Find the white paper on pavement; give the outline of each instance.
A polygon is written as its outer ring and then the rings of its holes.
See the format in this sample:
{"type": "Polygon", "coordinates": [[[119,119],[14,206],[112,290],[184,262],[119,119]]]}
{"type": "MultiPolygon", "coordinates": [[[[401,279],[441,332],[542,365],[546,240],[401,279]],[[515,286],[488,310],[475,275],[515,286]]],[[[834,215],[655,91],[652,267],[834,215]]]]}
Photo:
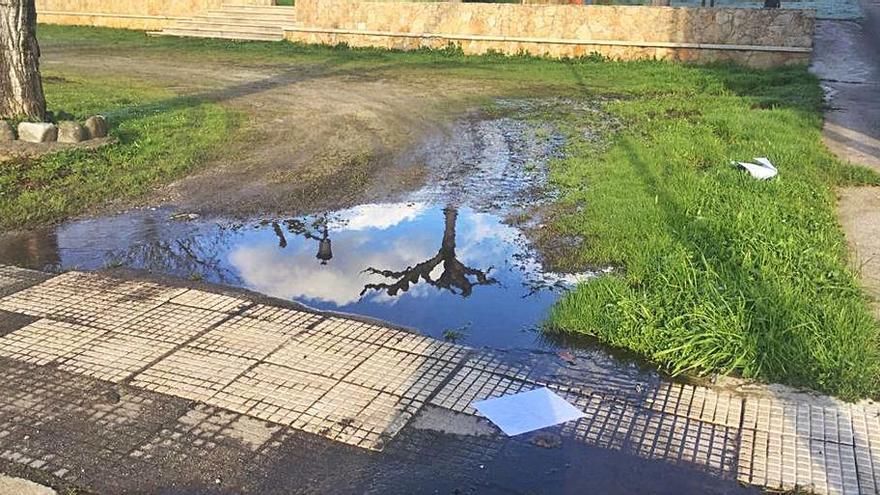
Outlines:
{"type": "Polygon", "coordinates": [[[540,388],[534,390],[473,403],[472,406],[496,425],[508,436],[513,436],[547,427],[582,418],[585,414],[558,395],[546,388],[540,388]]]}

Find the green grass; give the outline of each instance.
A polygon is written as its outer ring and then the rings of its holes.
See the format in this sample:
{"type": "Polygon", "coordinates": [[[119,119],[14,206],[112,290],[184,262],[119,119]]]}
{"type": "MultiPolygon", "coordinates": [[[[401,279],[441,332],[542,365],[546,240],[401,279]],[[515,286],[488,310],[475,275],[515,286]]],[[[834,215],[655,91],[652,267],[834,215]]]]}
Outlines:
{"type": "Polygon", "coordinates": [[[66,151],[34,159],[17,159],[0,164],[0,229],[22,227],[60,219],[113,199],[134,197],[148,192],[156,186],[192,170],[234,130],[237,116],[219,105],[178,97],[171,93],[134,80],[92,76],[86,78],[53,71],[44,71],[44,86],[50,110],[70,113],[81,122],[90,115],[104,114],[111,125],[111,135],[119,142],[99,149],[66,151]]]}
{"type": "Polygon", "coordinates": [[[606,109],[626,124],[599,159],[590,158],[586,144],[574,144],[569,158],[557,163],[555,178],[567,193],[564,201],[587,206],[583,212],[556,219],[558,231],[586,236],[580,261],[621,267],[618,273],[581,286],[555,306],[550,323],[555,330],[591,334],[606,343],[638,352],[672,373],[734,373],[763,380],[809,387],[849,399],[878,395],[878,325],[869,312],[855,273],[848,268],[846,245],[835,215],[834,186],[855,183],[879,184],[875,174],[840,164],[820,143],[820,92],[816,81],[801,68],[758,73],[746,78],[718,73],[721,86],[685,89],[675,94],[627,99],[610,103],[606,109]],[[756,156],[767,156],[781,169],[779,178],[762,183],[728,164],[733,160],[749,160],[756,156]]]}
{"type": "MultiPolygon", "coordinates": [[[[456,49],[407,53],[379,50],[305,46],[286,43],[234,43],[214,40],[146,39],[142,34],[127,31],[40,26],[43,46],[83,52],[125,53],[133,57],[173,57],[181,63],[216,60],[246,65],[274,65],[307,78],[391,79],[425,85],[427,92],[436,81],[447,80],[485,96],[563,96],[578,99],[601,99],[603,112],[620,123],[606,128],[602,147],[584,138],[583,129],[607,120],[564,110],[538,117],[553,119],[570,135],[567,158],[553,162],[552,177],[562,192],[562,212],[549,225],[559,235],[579,235],[586,241],[561,264],[615,265],[616,273],[579,286],[554,308],[547,331],[588,334],[605,343],[637,352],[671,373],[728,373],[808,387],[850,399],[877,395],[880,366],[878,331],[854,272],[849,268],[843,233],[834,216],[836,185],[880,183],[876,174],[840,164],[821,144],[821,89],[803,66],[761,71],[722,65],[699,67],[650,61],[626,63],[599,60],[551,61],[525,57],[465,57],[456,49]],[[728,164],[733,160],[747,160],[766,155],[782,170],[778,180],[758,182],[728,164]]],[[[107,150],[58,155],[20,172],[0,171],[0,217],[37,221],[56,217],[112,195],[140,193],[171,176],[185,173],[221,138],[231,124],[230,116],[214,104],[170,100],[148,88],[107,81],[107,91],[88,99],[84,90],[49,84],[51,104],[82,114],[108,110],[122,144],[107,150]],[[195,125],[197,130],[195,143],[174,131],[195,125]]]]}

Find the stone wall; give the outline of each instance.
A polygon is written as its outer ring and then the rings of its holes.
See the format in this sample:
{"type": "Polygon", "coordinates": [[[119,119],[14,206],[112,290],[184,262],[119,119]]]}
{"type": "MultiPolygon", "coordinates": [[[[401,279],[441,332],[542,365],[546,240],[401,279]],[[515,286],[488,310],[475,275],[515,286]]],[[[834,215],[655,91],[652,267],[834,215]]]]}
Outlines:
{"type": "Polygon", "coordinates": [[[812,11],[780,9],[683,8],[628,6],[537,5],[405,2],[381,2],[354,0],[297,0],[298,27],[287,32],[287,39],[300,42],[409,49],[424,47],[442,47],[454,42],[467,53],[478,54],[493,50],[511,54],[523,52],[554,57],[571,57],[597,53],[617,59],[657,58],[701,62],[732,60],[752,66],[768,66],[809,60],[815,19],[812,11]]]}
{"type": "MultiPolygon", "coordinates": [[[[158,30],[179,19],[190,17],[206,10],[219,8],[225,0],[36,0],[39,23],[96,26],[145,30],[158,30]]],[[[240,5],[272,5],[274,0],[237,0],[233,3],[240,5]]]]}

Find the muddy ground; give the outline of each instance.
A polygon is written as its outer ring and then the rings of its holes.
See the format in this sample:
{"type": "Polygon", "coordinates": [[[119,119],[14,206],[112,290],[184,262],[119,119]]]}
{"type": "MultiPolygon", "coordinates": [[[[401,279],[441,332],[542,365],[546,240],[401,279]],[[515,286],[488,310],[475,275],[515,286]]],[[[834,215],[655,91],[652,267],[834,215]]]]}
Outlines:
{"type": "Polygon", "coordinates": [[[422,185],[426,173],[422,162],[400,158],[416,156],[404,151],[424,137],[449,132],[448,124],[491,95],[489,89],[454,79],[437,78],[430,80],[393,78],[365,70],[353,71],[324,66],[281,65],[210,61],[193,64],[148,56],[130,57],[50,45],[44,47],[43,66],[46,70],[142,79],[165,87],[182,96],[195,96],[220,103],[243,113],[245,120],[241,133],[231,137],[227,147],[205,165],[203,171],[165,187],[146,203],[170,202],[197,213],[238,216],[281,212],[295,214],[342,208],[369,201],[385,200],[422,185]]]}

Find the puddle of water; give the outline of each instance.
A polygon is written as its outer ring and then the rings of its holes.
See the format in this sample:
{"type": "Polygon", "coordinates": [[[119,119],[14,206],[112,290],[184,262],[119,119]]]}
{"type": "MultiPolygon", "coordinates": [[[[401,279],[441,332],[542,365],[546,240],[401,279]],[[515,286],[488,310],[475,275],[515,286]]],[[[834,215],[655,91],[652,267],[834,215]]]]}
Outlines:
{"type": "Polygon", "coordinates": [[[575,281],[576,276],[544,273],[522,234],[492,214],[479,212],[469,207],[445,207],[416,202],[410,203],[364,205],[332,214],[283,220],[237,223],[221,220],[169,221],[171,209],[139,210],[115,216],[71,222],[56,229],[28,232],[0,239],[0,263],[18,263],[38,268],[95,270],[110,266],[122,266],[248,288],[272,296],[300,302],[315,308],[366,315],[416,329],[442,339],[446,331],[461,332],[465,344],[503,348],[540,347],[535,330],[563,289],[575,281]],[[21,246],[35,246],[33,251],[22,250],[21,246]]]}
{"type": "Polygon", "coordinates": [[[553,191],[547,185],[547,161],[558,154],[564,141],[553,129],[506,118],[487,120],[463,119],[449,133],[427,140],[411,155],[427,165],[429,185],[410,195],[405,202],[363,205],[340,211],[298,218],[256,218],[241,223],[227,219],[178,216],[172,207],[136,210],[117,215],[72,221],[55,228],[0,235],[0,262],[50,270],[77,269],[89,270],[120,266],[248,288],[272,296],[300,302],[315,308],[364,315],[409,327],[438,338],[453,335],[468,345],[501,348],[545,348],[548,344],[536,331],[550,308],[567,286],[592,274],[566,275],[545,272],[522,232],[502,221],[506,216],[552,199],[553,191]]]}

